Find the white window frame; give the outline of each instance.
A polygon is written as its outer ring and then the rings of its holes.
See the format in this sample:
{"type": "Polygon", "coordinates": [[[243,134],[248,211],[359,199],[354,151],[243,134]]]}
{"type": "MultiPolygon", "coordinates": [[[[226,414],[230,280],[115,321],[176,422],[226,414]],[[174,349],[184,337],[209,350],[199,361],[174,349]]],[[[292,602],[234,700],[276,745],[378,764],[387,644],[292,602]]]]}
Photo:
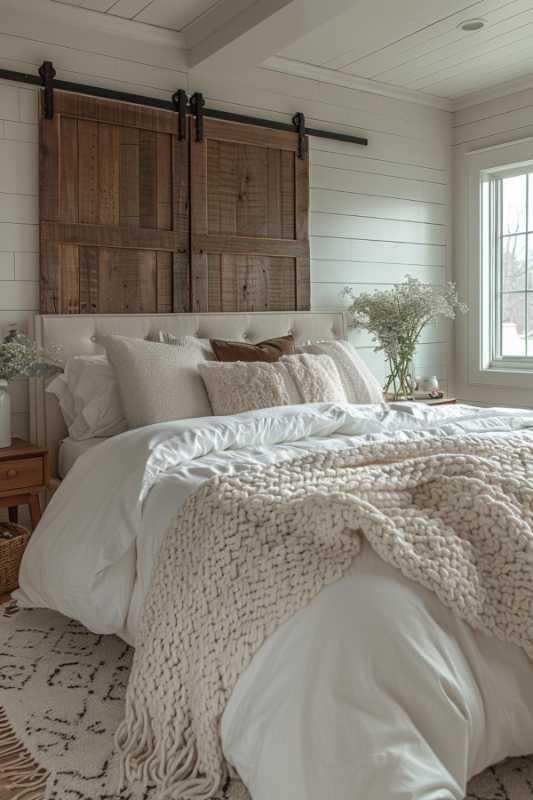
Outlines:
{"type": "Polygon", "coordinates": [[[507,357],[494,359],[494,337],[496,330],[494,319],[494,282],[496,271],[492,259],[495,251],[489,244],[494,241],[495,233],[491,225],[495,217],[492,206],[496,199],[490,189],[490,178],[496,174],[504,176],[533,170],[533,137],[468,152],[467,185],[467,245],[468,295],[467,300],[470,310],[468,316],[469,350],[469,382],[475,385],[489,385],[533,389],[533,359],[507,357]],[[482,238],[488,230],[487,239],[482,238]]]}

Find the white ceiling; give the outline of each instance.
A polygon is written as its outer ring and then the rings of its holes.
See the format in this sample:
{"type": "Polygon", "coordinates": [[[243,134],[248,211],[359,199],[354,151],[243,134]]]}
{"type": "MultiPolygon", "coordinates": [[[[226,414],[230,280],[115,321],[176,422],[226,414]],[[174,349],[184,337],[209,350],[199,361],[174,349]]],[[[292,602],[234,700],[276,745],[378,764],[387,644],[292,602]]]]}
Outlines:
{"type": "MultiPolygon", "coordinates": [[[[246,7],[264,7],[263,19],[274,18],[279,9],[294,6],[294,15],[310,24],[294,25],[289,34],[290,17],[278,17],[286,35],[276,43],[275,25],[257,29],[252,57],[260,61],[267,56],[263,65],[302,75],[305,69],[315,71],[313,77],[346,85],[359,81],[373,82],[374,86],[423,98],[444,98],[435,102],[453,103],[468,95],[508,82],[533,76],[533,0],[52,0],[55,7],[61,4],[97,12],[100,19],[122,18],[153,27],[185,32],[185,47],[192,47],[199,31],[201,37],[215,39],[218,32],[210,29],[219,27],[224,41],[227,20],[245,11],[246,7]],[[467,33],[458,26],[471,18],[482,18],[486,25],[479,31],[467,33]],[[321,7],[321,17],[315,10],[321,7]]],[[[234,38],[246,46],[238,21],[234,38]]],[[[246,24],[251,31],[256,23],[253,19],[246,24]]]]}
{"type": "Polygon", "coordinates": [[[220,0],[53,0],[55,2],[87,9],[130,20],[176,31],[181,31],[204,14],[204,13],[218,4],[220,0]]]}
{"type": "Polygon", "coordinates": [[[410,90],[420,91],[452,99],[504,82],[533,74],[533,0],[354,0],[353,9],[341,15],[284,49],[279,55],[285,58],[338,71],[343,74],[377,81],[410,90]],[[481,17],[487,22],[481,31],[466,33],[457,27],[462,21],[481,17]]]}

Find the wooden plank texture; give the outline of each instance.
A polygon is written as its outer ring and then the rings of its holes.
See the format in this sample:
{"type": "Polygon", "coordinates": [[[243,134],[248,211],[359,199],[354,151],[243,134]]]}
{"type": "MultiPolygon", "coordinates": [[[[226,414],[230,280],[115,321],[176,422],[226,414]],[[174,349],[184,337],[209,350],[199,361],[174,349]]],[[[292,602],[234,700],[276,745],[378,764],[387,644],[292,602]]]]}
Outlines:
{"type": "Polygon", "coordinates": [[[177,117],[173,113],[70,94],[57,93],[54,120],[41,120],[41,193],[40,226],[41,250],[41,310],[48,313],[165,312],[190,310],[189,269],[189,188],[188,141],[177,142],[177,117]]]}
{"type": "Polygon", "coordinates": [[[110,225],[96,225],[68,224],[41,222],[41,234],[44,239],[55,239],[66,244],[83,244],[89,246],[119,247],[125,249],[154,249],[168,251],[174,251],[175,239],[172,231],[157,231],[129,225],[114,226],[110,225]]]}
{"type": "Polygon", "coordinates": [[[296,136],[250,126],[206,120],[204,142],[191,141],[191,273],[192,309],[196,311],[267,310],[307,309],[310,303],[310,275],[308,223],[309,215],[309,180],[308,161],[296,157],[296,136]]]}
{"type": "Polygon", "coordinates": [[[173,137],[171,151],[172,158],[173,198],[172,223],[177,245],[173,255],[172,274],[172,302],[173,310],[177,312],[186,312],[192,309],[191,301],[190,266],[190,173],[189,150],[190,125],[187,138],[180,141],[177,137],[173,137]]]}
{"type": "Polygon", "coordinates": [[[120,127],[112,125],[102,124],[98,126],[98,180],[99,206],[98,223],[105,225],[118,225],[120,221],[119,207],[120,177],[120,127]]]}
{"type": "Polygon", "coordinates": [[[51,313],[99,313],[240,310],[285,310],[309,308],[308,162],[297,159],[297,137],[290,133],[206,118],[203,142],[190,137],[191,121],[185,141],[177,140],[177,114],[89,97],[57,93],[54,119],[41,121],[41,310],[51,313]]]}

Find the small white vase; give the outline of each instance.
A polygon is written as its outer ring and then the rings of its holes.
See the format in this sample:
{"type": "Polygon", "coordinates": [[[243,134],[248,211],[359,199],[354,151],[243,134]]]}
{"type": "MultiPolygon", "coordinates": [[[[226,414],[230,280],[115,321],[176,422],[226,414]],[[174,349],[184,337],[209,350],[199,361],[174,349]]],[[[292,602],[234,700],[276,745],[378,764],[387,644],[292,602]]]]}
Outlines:
{"type": "Polygon", "coordinates": [[[0,380],[0,448],[8,447],[11,446],[11,409],[10,396],[8,392],[8,384],[6,380],[0,380]]]}

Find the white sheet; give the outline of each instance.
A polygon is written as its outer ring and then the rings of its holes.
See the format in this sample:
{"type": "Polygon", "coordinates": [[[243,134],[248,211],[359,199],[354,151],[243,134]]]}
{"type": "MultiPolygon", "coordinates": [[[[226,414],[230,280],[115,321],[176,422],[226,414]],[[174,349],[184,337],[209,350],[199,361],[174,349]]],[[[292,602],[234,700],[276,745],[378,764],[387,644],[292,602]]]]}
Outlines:
{"type": "Polygon", "coordinates": [[[102,438],[92,438],[78,441],[67,437],[60,444],[58,452],[58,474],[61,479],[65,478],[67,474],[79,457],[92,448],[106,440],[102,438]]]}
{"type": "MultiPolygon", "coordinates": [[[[262,648],[239,681],[222,719],[223,745],[228,759],[236,765],[256,800],[344,800],[442,800],[462,797],[466,778],[500,757],[533,751],[533,670],[522,650],[474,633],[426,591],[380,561],[367,546],[347,577],[327,588],[306,608],[278,630],[262,648]]],[[[395,406],[316,406],[283,408],[220,418],[167,423],[127,433],[101,444],[76,463],[49,505],[24,557],[18,601],[24,604],[49,606],[81,620],[92,630],[134,639],[155,559],[170,519],[186,496],[211,476],[281,460],[317,447],[344,448],[374,438],[482,431],[504,432],[533,426],[532,413],[453,406],[436,408],[405,403],[395,406]]]]}

